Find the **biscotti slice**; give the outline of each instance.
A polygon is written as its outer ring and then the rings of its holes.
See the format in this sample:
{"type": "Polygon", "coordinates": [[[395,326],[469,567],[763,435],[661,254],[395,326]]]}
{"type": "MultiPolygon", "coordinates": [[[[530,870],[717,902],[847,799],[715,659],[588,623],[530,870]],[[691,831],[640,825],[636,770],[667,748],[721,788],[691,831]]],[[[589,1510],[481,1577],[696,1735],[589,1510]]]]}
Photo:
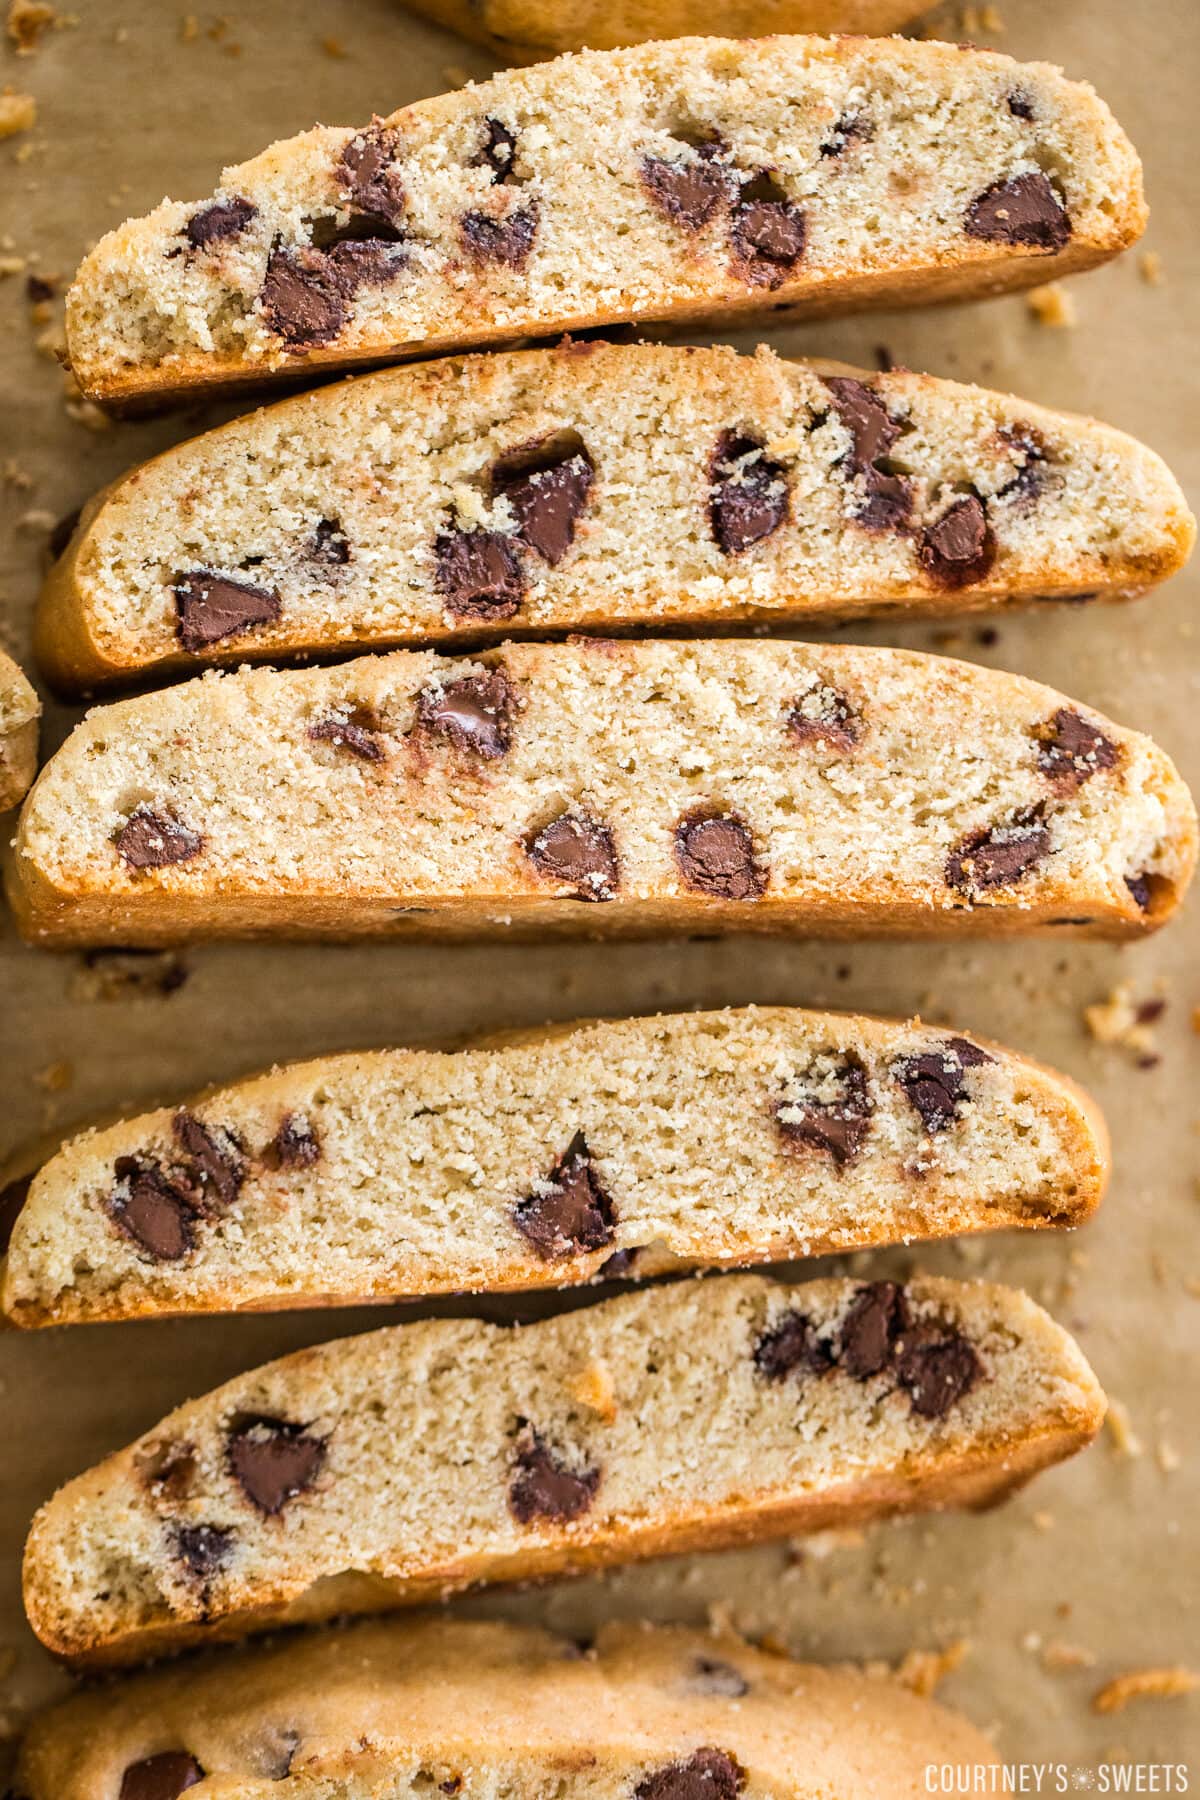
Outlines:
{"type": "Polygon", "coordinates": [[[15,806],[25,795],[34,778],[37,762],[38,728],[41,706],[35,691],[17,664],[4,652],[0,650],[0,813],[15,806]]]}
{"type": "Polygon", "coordinates": [[[993,1746],[966,1721],[892,1683],[845,1668],[809,1666],[752,1647],[733,1634],[624,1623],[606,1623],[589,1649],[537,1627],[499,1622],[429,1619],[360,1623],[139,1676],[71,1699],[36,1718],[24,1741],[16,1778],[20,1800],[171,1800],[186,1790],[236,1800],[411,1800],[438,1793],[534,1800],[918,1800],[934,1762],[988,1771],[998,1765],[993,1746]]]}
{"type": "Polygon", "coordinates": [[[76,380],[92,399],[121,402],[184,396],[192,391],[637,319],[688,320],[792,306],[809,313],[994,294],[1103,262],[1138,237],[1145,219],[1139,159],[1092,88],[1067,81],[1056,68],[934,42],[791,36],[741,40],[699,37],[570,56],[411,105],[361,128],[319,127],[223,173],[216,193],[201,203],[172,201],[106,235],[84,261],[66,300],[69,353],[76,380]]]}
{"type": "Polygon", "coordinates": [[[1114,936],[1145,931],[1173,912],[1195,863],[1195,810],[1171,762],[1152,745],[1036,682],[910,651],[772,642],[616,642],[592,639],[562,644],[512,644],[473,661],[402,651],[327,668],[217,674],[91,712],[43,771],[25,805],[10,870],[11,896],[25,934],[43,944],[160,944],[218,936],[645,934],[735,929],[820,933],[1026,930],[1044,925],[1114,936]]]}
{"type": "Polygon", "coordinates": [[[35,1179],[13,1234],[0,1285],[2,1310],[18,1325],[353,1302],[456,1291],[543,1288],[678,1265],[765,1262],[979,1230],[1077,1224],[1096,1206],[1107,1174],[1107,1139],[1098,1110],[1073,1084],[999,1048],[928,1026],[775,1008],[570,1025],[455,1054],[406,1050],[322,1058],[210,1093],[191,1106],[151,1114],[75,1140],[35,1179]]]}
{"type": "Polygon", "coordinates": [[[1073,1340],[1020,1292],[936,1279],[864,1284],[834,1278],[791,1287],[757,1276],[731,1276],[657,1286],[520,1328],[446,1319],[398,1326],[305,1350],[242,1376],[169,1415],[158,1427],[62,1489],[38,1512],[25,1550],[24,1599],[33,1630],[55,1653],[85,1664],[122,1664],[192,1644],[345,1613],[381,1611],[479,1583],[532,1579],[601,1565],[858,1523],[891,1513],[990,1502],[1088,1442],[1103,1420],[1104,1398],[1073,1340]]]}
{"type": "Polygon", "coordinates": [[[55,683],[71,689],[178,667],[362,647],[633,626],[975,609],[1018,598],[1133,596],[1182,565],[1195,527],[1175,480],[1155,455],[1116,430],[981,390],[902,371],[876,376],[832,364],[783,363],[773,353],[568,341],[557,347],[411,365],[323,388],[227,424],[132,471],[93,503],[46,583],[39,610],[39,660],[55,683]]]}

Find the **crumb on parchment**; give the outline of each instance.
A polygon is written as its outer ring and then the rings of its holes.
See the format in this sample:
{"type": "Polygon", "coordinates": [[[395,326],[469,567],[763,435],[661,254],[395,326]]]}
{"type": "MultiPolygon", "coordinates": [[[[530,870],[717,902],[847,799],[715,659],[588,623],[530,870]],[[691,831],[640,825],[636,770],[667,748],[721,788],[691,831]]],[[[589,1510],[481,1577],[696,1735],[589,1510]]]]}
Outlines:
{"type": "Polygon", "coordinates": [[[1053,282],[1032,289],[1024,296],[1027,309],[1040,325],[1052,328],[1073,328],[1079,320],[1074,299],[1061,282],[1053,282]]]}
{"type": "Polygon", "coordinates": [[[1146,1698],[1174,1698],[1186,1696],[1200,1687],[1200,1674],[1182,1665],[1147,1666],[1122,1673],[1103,1685],[1092,1697],[1092,1710],[1103,1715],[1118,1712],[1132,1702],[1146,1698]]]}
{"type": "Polygon", "coordinates": [[[37,114],[36,101],[32,95],[17,92],[9,85],[0,92],[0,140],[32,129],[36,122],[37,114]]]}

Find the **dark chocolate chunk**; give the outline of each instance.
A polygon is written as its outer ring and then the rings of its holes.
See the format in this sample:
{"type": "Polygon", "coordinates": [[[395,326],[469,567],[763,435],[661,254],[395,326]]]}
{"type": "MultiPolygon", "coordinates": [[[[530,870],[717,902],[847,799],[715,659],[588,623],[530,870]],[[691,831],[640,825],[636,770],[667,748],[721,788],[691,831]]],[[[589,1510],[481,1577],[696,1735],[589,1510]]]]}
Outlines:
{"type": "Polygon", "coordinates": [[[897,1364],[897,1379],[908,1394],[913,1412],[926,1419],[940,1419],[962,1399],[983,1375],[983,1367],[973,1346],[955,1327],[922,1322],[906,1331],[897,1364]]]}
{"type": "Polygon", "coordinates": [[[1035,729],[1038,767],[1060,795],[1075,791],[1095,773],[1112,768],[1118,763],[1118,748],[1100,729],[1070,708],[1059,708],[1047,722],[1035,729]]]}
{"type": "Polygon", "coordinates": [[[536,1184],[534,1192],[514,1209],[513,1218],[518,1230],[539,1256],[548,1261],[559,1260],[601,1248],[613,1241],[617,1212],[599,1180],[583,1133],[577,1133],[545,1179],[536,1184]]]}
{"type": "Polygon", "coordinates": [[[278,619],[281,612],[281,599],[275,591],[201,569],[179,575],[171,584],[178,617],[177,630],[183,648],[190,653],[197,653],[216,643],[278,619]]]}
{"type": "Polygon", "coordinates": [[[344,705],[315,719],[307,728],[306,735],[313,741],[324,741],[360,760],[375,763],[385,760],[386,750],[380,736],[381,723],[373,708],[361,705],[344,705]]]}
{"type": "Polygon", "coordinates": [[[893,1065],[892,1075],[904,1089],[908,1099],[919,1115],[926,1131],[932,1134],[943,1131],[957,1120],[961,1105],[968,1097],[963,1077],[966,1068],[992,1062],[992,1058],[968,1040],[955,1037],[936,1049],[901,1058],[893,1065]]]}
{"type": "Polygon", "coordinates": [[[306,541],[301,552],[302,559],[307,563],[325,569],[337,569],[348,565],[352,559],[352,552],[349,540],[338,521],[322,517],[316,525],[306,541]]]}
{"type": "Polygon", "coordinates": [[[1047,177],[1042,172],[1027,172],[993,184],[971,202],[963,223],[968,236],[978,239],[1048,251],[1060,251],[1072,237],[1071,220],[1047,177]]]}
{"type": "Polygon", "coordinates": [[[561,814],[526,840],[526,852],[538,873],[552,883],[573,887],[576,898],[586,901],[604,902],[614,899],[620,881],[619,864],[612,835],[607,825],[585,814],[561,814]]]}
{"type": "Polygon", "coordinates": [[[599,1467],[575,1472],[550,1449],[532,1426],[524,1424],[516,1441],[515,1470],[509,1486],[509,1507],[518,1522],[526,1525],[536,1519],[546,1519],[555,1522],[568,1522],[585,1514],[590,1509],[600,1481],[599,1467]]]}
{"type": "Polygon", "coordinates": [[[995,543],[983,504],[977,495],[971,494],[956,500],[939,519],[925,527],[920,540],[919,560],[926,574],[941,586],[956,589],[984,579],[995,561],[995,543]]]}
{"type": "Polygon", "coordinates": [[[596,1275],[595,1280],[621,1279],[633,1273],[640,1252],[639,1247],[617,1250],[602,1263],[596,1275]]]}
{"type": "Polygon", "coordinates": [[[189,1173],[194,1173],[200,1195],[208,1202],[210,1189],[222,1205],[229,1205],[236,1198],[245,1179],[246,1165],[239,1142],[232,1132],[222,1127],[209,1127],[188,1110],[181,1108],[173,1115],[172,1126],[175,1138],[189,1160],[189,1173]]]}
{"type": "Polygon", "coordinates": [[[785,191],[766,170],[744,182],[733,209],[731,236],[736,262],[743,278],[754,284],[775,288],[782,283],[802,256],[806,245],[807,225],[805,212],[790,200],[785,191]]]}
{"type": "Polygon", "coordinates": [[[712,534],[721,551],[728,555],[739,553],[772,534],[787,517],[789,498],[786,466],[767,456],[762,441],[729,429],[720,433],[710,466],[709,514],[712,534]]]}
{"type": "Polygon", "coordinates": [[[495,668],[483,675],[473,676],[422,690],[416,698],[417,722],[422,731],[445,739],[455,748],[489,761],[504,757],[510,747],[514,720],[519,706],[519,693],[502,668],[495,668]]]}
{"type": "Polygon", "coordinates": [[[205,1771],[197,1761],[185,1752],[163,1752],[129,1765],[123,1773],[118,1800],[176,1800],[178,1796],[205,1779],[205,1771]]]}
{"type": "Polygon", "coordinates": [[[821,1375],[833,1368],[834,1358],[829,1342],[818,1337],[810,1320],[800,1312],[792,1311],[784,1315],[780,1323],[761,1334],[754,1347],[753,1356],[756,1368],[768,1381],[779,1382],[798,1371],[821,1375]]]}
{"type": "Polygon", "coordinates": [[[489,116],[483,120],[483,139],[478,153],[472,160],[471,166],[487,166],[492,172],[493,184],[507,183],[513,177],[517,139],[516,134],[495,117],[489,116]]]}
{"type": "Polygon", "coordinates": [[[839,1366],[855,1379],[864,1380],[881,1372],[893,1361],[900,1341],[909,1326],[909,1313],[904,1288],[892,1281],[877,1281],[859,1288],[842,1322],[838,1355],[839,1366]]]}
{"type": "Polygon", "coordinates": [[[409,266],[407,253],[396,249],[393,239],[346,237],[328,252],[327,260],[332,276],[340,292],[349,300],[363,286],[382,286],[398,278],[409,266]]]}
{"type": "Polygon", "coordinates": [[[144,803],[137,806],[114,840],[117,853],[129,868],[140,870],[161,868],[189,861],[201,853],[204,841],[202,835],[193,831],[172,815],[158,811],[144,803]]]}
{"type": "Polygon", "coordinates": [[[1150,909],[1153,895],[1149,876],[1143,873],[1132,877],[1125,877],[1125,885],[1140,910],[1147,913],[1150,909]]]}
{"type": "Polygon", "coordinates": [[[257,1417],[244,1421],[230,1434],[227,1451],[230,1470],[251,1503],[264,1515],[277,1516],[289,1502],[310,1487],[321,1471],[326,1456],[327,1440],[310,1434],[304,1425],[268,1417],[257,1417]]]}
{"type": "Polygon", "coordinates": [[[302,350],[325,344],[337,337],[345,322],[347,295],[332,261],[324,251],[310,247],[291,249],[276,247],[270,254],[260,298],[263,315],[270,329],[291,349],[302,350]]]}
{"type": "Polygon", "coordinates": [[[198,1470],[196,1448],[191,1442],[170,1440],[155,1446],[138,1459],[137,1466],[139,1475],[155,1501],[178,1504],[188,1497],[198,1470]]]}
{"type": "Polygon", "coordinates": [[[1028,121],[1034,117],[1034,109],[1032,97],[1026,90],[1018,88],[1010,91],[1006,97],[1006,104],[1009,112],[1012,116],[1028,121]]]}
{"type": "Polygon", "coordinates": [[[1034,427],[1024,422],[1017,422],[1000,428],[997,435],[1006,445],[1020,456],[1021,462],[1015,474],[997,493],[997,498],[1021,510],[1027,509],[1043,489],[1045,466],[1051,459],[1044,440],[1034,427]]]}
{"type": "Polygon", "coordinates": [[[729,198],[731,191],[730,176],[720,165],[699,152],[693,160],[675,161],[654,157],[643,157],[641,168],[642,182],[652,201],[673,222],[692,232],[700,231],[729,198]]]}
{"type": "Polygon", "coordinates": [[[502,456],[493,467],[491,477],[493,491],[506,497],[516,516],[520,539],[552,566],[558,565],[573,543],[576,523],[586,506],[594,475],[593,463],[585,448],[546,451],[542,454],[517,452],[502,456]]]}
{"type": "Polygon", "coordinates": [[[824,686],[812,690],[788,712],[785,729],[794,742],[801,744],[818,742],[849,753],[855,748],[862,735],[863,721],[843,695],[830,687],[824,686]]]}
{"type": "Polygon", "coordinates": [[[835,158],[840,156],[853,144],[870,141],[875,135],[874,124],[868,114],[842,114],[837,121],[829,137],[820,146],[819,153],[822,158],[835,158]]]}
{"type": "Polygon", "coordinates": [[[173,1526],[171,1535],[176,1555],[188,1572],[199,1580],[206,1581],[221,1570],[232,1556],[235,1535],[232,1528],[205,1525],[195,1526],[173,1526]]]}
{"type": "Polygon", "coordinates": [[[750,1684],[737,1668],[724,1660],[697,1655],[693,1660],[687,1682],[688,1690],[692,1693],[732,1698],[739,1698],[750,1692],[750,1684]]]}
{"type": "Polygon", "coordinates": [[[106,1212],[117,1228],[155,1260],[168,1262],[183,1260],[194,1246],[198,1196],[182,1174],[140,1157],[121,1157],[115,1163],[116,1185],[105,1202],[106,1212]]]}
{"type": "Polygon", "coordinates": [[[31,1174],[8,1182],[0,1191],[0,1257],[7,1252],[17,1220],[26,1200],[33,1178],[31,1174]]]}
{"type": "Polygon", "coordinates": [[[968,894],[982,892],[1015,884],[1048,855],[1051,847],[1051,835],[1039,806],[1020,810],[1009,819],[967,834],[948,855],[945,868],[946,881],[954,890],[968,894]]]}
{"type": "Polygon", "coordinates": [[[519,609],[528,585],[518,554],[517,540],[502,533],[476,528],[448,527],[439,533],[435,543],[435,584],[452,616],[499,620],[511,618],[519,609]]]}
{"type": "Polygon", "coordinates": [[[839,1168],[856,1157],[868,1135],[873,1107],[865,1066],[852,1054],[847,1054],[828,1074],[820,1069],[792,1084],[787,1095],[776,1104],[775,1114],[786,1151],[800,1145],[828,1153],[839,1168]]]}
{"type": "Polygon", "coordinates": [[[376,117],[368,129],[351,138],[342,151],[335,173],[338,182],[345,192],[349,203],[355,210],[385,224],[396,226],[404,213],[405,193],[396,158],[399,141],[397,134],[376,117]]]}
{"type": "Polygon", "coordinates": [[[825,377],[825,384],[832,395],[837,415],[852,437],[851,449],[847,461],[849,468],[864,481],[865,496],[855,515],[859,522],[874,530],[900,530],[906,525],[912,509],[912,490],[905,479],[877,466],[887,455],[904,426],[892,417],[879,395],[866,384],[851,377],[825,377]]]}
{"type": "Polygon", "coordinates": [[[698,809],[681,817],[675,828],[674,845],[675,861],[684,882],[689,888],[722,900],[739,902],[759,900],[766,889],[768,876],[756,860],[753,839],[749,828],[739,816],[698,809]]]}
{"type": "Polygon", "coordinates": [[[279,1126],[264,1155],[268,1167],[277,1170],[293,1170],[312,1166],[321,1159],[322,1148],[319,1136],[306,1115],[300,1112],[288,1111],[282,1118],[279,1126]]]}
{"type": "Polygon", "coordinates": [[[721,1750],[707,1747],[696,1751],[685,1760],[673,1762],[643,1777],[634,1790],[636,1800],[735,1800],[745,1784],[744,1772],[733,1757],[721,1750]]]}
{"type": "Polygon", "coordinates": [[[190,248],[199,250],[238,235],[257,217],[257,209],[251,201],[241,197],[234,197],[226,201],[214,201],[193,213],[184,228],[190,248]]]}
{"type": "Polygon", "coordinates": [[[523,268],[532,247],[538,226],[539,210],[535,201],[510,211],[505,217],[496,218],[487,213],[472,210],[464,214],[461,224],[462,242],[471,259],[478,264],[497,263],[517,269],[523,268]]]}

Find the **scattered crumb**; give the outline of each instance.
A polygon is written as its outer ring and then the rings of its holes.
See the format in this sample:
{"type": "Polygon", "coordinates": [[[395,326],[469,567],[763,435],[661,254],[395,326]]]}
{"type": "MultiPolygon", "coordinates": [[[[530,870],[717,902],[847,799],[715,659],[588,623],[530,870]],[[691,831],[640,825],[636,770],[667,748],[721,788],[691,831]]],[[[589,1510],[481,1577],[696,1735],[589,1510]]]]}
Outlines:
{"type": "Polygon", "coordinates": [[[1002,35],[1006,29],[1003,18],[996,5],[986,3],[978,6],[971,4],[962,6],[959,17],[960,29],[970,37],[982,31],[996,35],[1002,35]]]}
{"type": "Polygon", "coordinates": [[[1094,1653],[1080,1646],[1073,1645],[1057,1640],[1052,1640],[1042,1648],[1041,1659],[1043,1667],[1050,1672],[1058,1672],[1078,1668],[1089,1668],[1095,1665],[1097,1659],[1094,1653]]]}
{"type": "Polygon", "coordinates": [[[1159,1440],[1154,1457],[1160,1470],[1164,1475],[1172,1474],[1180,1468],[1182,1460],[1179,1453],[1166,1438],[1159,1440]]]}
{"type": "Polygon", "coordinates": [[[1184,1279],[1183,1285],[1185,1290],[1191,1297],[1200,1299],[1200,1277],[1189,1277],[1184,1279]]]}
{"type": "Polygon", "coordinates": [[[48,302],[54,298],[61,284],[61,277],[57,275],[47,275],[31,272],[26,277],[26,295],[31,305],[40,305],[48,302]]]}
{"type": "Polygon", "coordinates": [[[1133,1429],[1127,1408],[1118,1400],[1110,1398],[1105,1422],[1117,1454],[1135,1459],[1145,1453],[1142,1443],[1133,1429]]]}
{"type": "Polygon", "coordinates": [[[1082,1011],[1088,1033],[1099,1043],[1124,1049],[1146,1066],[1142,1060],[1155,1054],[1152,1027],[1158,1023],[1166,1009],[1166,1001],[1156,997],[1140,1002],[1134,1002],[1132,983],[1123,983],[1109,993],[1107,1000],[1086,1006],[1082,1011]]]}
{"type": "Polygon", "coordinates": [[[1138,257],[1138,268],[1141,278],[1147,285],[1156,286],[1164,285],[1165,277],[1160,254],[1152,250],[1146,250],[1138,257]]]}
{"type": "Polygon", "coordinates": [[[1179,1664],[1131,1670],[1110,1680],[1095,1693],[1091,1703],[1093,1711],[1104,1714],[1116,1713],[1130,1703],[1143,1698],[1171,1698],[1185,1696],[1200,1687],[1200,1674],[1179,1664]]]}
{"type": "Polygon", "coordinates": [[[73,1064],[66,1060],[60,1060],[33,1074],[32,1079],[37,1086],[48,1092],[55,1093],[64,1091],[71,1086],[74,1078],[73,1064]]]}
{"type": "Polygon", "coordinates": [[[37,119],[36,101],[32,95],[19,93],[10,86],[0,92],[0,140],[32,129],[37,119]]]}
{"type": "Polygon", "coordinates": [[[1041,325],[1054,328],[1073,328],[1078,322],[1077,311],[1073,297],[1060,282],[1054,282],[1031,289],[1025,296],[1026,308],[1041,325]]]}
{"type": "Polygon", "coordinates": [[[73,422],[96,434],[106,432],[112,428],[113,421],[101,408],[84,398],[71,372],[67,369],[64,373],[63,381],[65,410],[73,422]]]}
{"type": "Polygon", "coordinates": [[[37,48],[43,32],[60,22],[54,7],[41,0],[10,0],[7,16],[7,34],[18,55],[32,55],[37,48]]]}
{"type": "Polygon", "coordinates": [[[1054,1516],[1049,1510],[1039,1509],[1032,1514],[1032,1523],[1037,1530],[1043,1533],[1055,1529],[1056,1521],[1054,1516]]]}
{"type": "Polygon", "coordinates": [[[343,43],[336,37],[330,35],[323,37],[320,41],[320,48],[326,56],[336,60],[342,60],[346,58],[348,53],[343,43]]]}
{"type": "Polygon", "coordinates": [[[20,532],[36,535],[50,533],[56,521],[53,514],[46,509],[32,508],[20,515],[15,522],[15,529],[20,532]]]}
{"type": "Polygon", "coordinates": [[[594,1412],[607,1423],[614,1422],[618,1413],[614,1384],[608,1366],[599,1359],[593,1359],[571,1382],[570,1391],[577,1401],[594,1412]]]}
{"type": "Polygon", "coordinates": [[[817,1531],[791,1544],[791,1554],[795,1561],[820,1561],[841,1549],[859,1548],[865,1542],[865,1534],[860,1528],[844,1527],[817,1531]]]}
{"type": "Polygon", "coordinates": [[[0,255],[0,278],[10,277],[21,273],[27,268],[27,260],[24,256],[16,255],[0,255]]]}
{"type": "Polygon", "coordinates": [[[958,1639],[941,1651],[910,1650],[892,1673],[897,1683],[922,1698],[930,1698],[944,1679],[958,1668],[969,1654],[970,1644],[966,1639],[958,1639]]]}
{"type": "Polygon", "coordinates": [[[87,1003],[122,1001],[132,997],[166,997],[183,986],[188,977],[188,968],[177,952],[124,949],[102,949],[84,953],[81,966],[68,982],[67,995],[71,1001],[87,1003]]]}
{"type": "Polygon", "coordinates": [[[199,36],[199,23],[196,15],[188,14],[183,16],[180,27],[180,36],[182,41],[186,43],[195,42],[199,36]]]}

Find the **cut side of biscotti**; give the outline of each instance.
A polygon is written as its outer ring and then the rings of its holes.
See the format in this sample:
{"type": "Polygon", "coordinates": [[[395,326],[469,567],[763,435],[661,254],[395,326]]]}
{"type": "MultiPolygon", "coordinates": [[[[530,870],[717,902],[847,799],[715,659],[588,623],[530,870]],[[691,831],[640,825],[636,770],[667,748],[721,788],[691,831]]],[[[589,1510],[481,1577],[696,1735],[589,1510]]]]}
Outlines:
{"type": "Polygon", "coordinates": [[[1113,429],[982,390],[903,371],[883,375],[730,350],[566,341],[557,347],[411,365],[323,388],[232,422],[135,469],[94,501],[46,583],[39,610],[39,661],[57,685],[74,688],[171,669],[300,653],[590,629],[975,609],[1018,598],[1133,596],[1180,567],[1191,547],[1195,526],[1174,478],[1153,453],[1113,429]]]}
{"type": "Polygon", "coordinates": [[[366,1622],[138,1676],[68,1700],[34,1720],[17,1771],[17,1800],[170,1800],[186,1790],[244,1800],[411,1800],[440,1792],[484,1800],[761,1800],[918,1800],[933,1762],[988,1769],[997,1765],[993,1745],[968,1722],[893,1683],[848,1669],[806,1665],[756,1649],[732,1633],[610,1622],[588,1648],[538,1627],[497,1622],[431,1619],[366,1622]]]}
{"type": "Polygon", "coordinates": [[[807,37],[732,40],[702,36],[570,56],[411,105],[361,128],[319,127],[224,172],[215,194],[200,203],[171,202],[105,236],[84,261],[66,300],[73,374],[89,397],[116,402],[186,395],[190,391],[638,319],[676,321],[790,306],[811,312],[992,294],[1102,262],[1137,238],[1146,217],[1137,155],[1095,92],[1049,66],[934,42],[807,37]]]}
{"type": "Polygon", "coordinates": [[[17,664],[0,650],[0,813],[14,806],[24,797],[33,780],[37,764],[38,728],[41,706],[35,691],[17,664]]]}
{"type": "Polygon", "coordinates": [[[405,1050],[323,1058],[213,1092],[189,1106],[154,1113],[75,1140],[35,1179],[14,1231],[0,1288],[3,1311],[18,1326],[357,1301],[457,1291],[543,1288],[688,1264],[756,1263],[989,1229],[1078,1224],[1096,1206],[1106,1178],[1107,1144],[1100,1114],[1073,1084],[995,1046],[920,1024],[772,1008],[594,1023],[525,1034],[503,1046],[449,1054],[405,1050]]]}
{"type": "Polygon", "coordinates": [[[245,1375],[175,1411],[144,1437],[62,1488],[35,1518],[26,1549],[23,1593],[31,1625],[50,1650],[81,1663],[116,1664],[276,1625],[393,1608],[480,1583],[532,1579],[648,1556],[725,1546],[915,1510],[986,1503],[1087,1443],[1103,1419],[1104,1399],[1075,1343],[1024,1295],[999,1287],[932,1279],[864,1284],[838,1278],[789,1287],[758,1276],[732,1276],[658,1286],[520,1328],[449,1319],[393,1327],[303,1351],[245,1375]]]}
{"type": "Polygon", "coordinates": [[[905,651],[754,641],[634,642],[588,639],[562,644],[513,644],[471,660],[400,651],[320,669],[220,673],[91,712],[45,768],[25,804],[10,872],[11,898],[26,935],[45,944],[160,944],[217,936],[650,934],[723,928],[821,933],[1021,930],[1044,926],[1112,935],[1143,932],[1174,911],[1195,862],[1195,812],[1172,763],[1151,744],[1041,685],[981,667],[905,651]]]}

